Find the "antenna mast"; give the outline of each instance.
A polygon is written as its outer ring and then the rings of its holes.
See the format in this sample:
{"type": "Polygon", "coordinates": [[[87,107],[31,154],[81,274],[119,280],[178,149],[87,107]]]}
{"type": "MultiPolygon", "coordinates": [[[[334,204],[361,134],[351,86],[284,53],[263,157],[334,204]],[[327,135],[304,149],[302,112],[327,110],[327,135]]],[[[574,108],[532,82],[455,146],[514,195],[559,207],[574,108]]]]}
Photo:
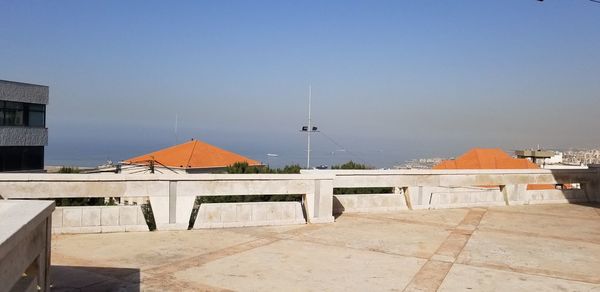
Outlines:
{"type": "Polygon", "coordinates": [[[309,85],[308,107],[308,122],[307,141],[307,169],[310,169],[310,154],[311,150],[310,143],[311,142],[310,137],[312,128],[311,121],[311,106],[312,88],[310,84],[309,85]]]}
{"type": "Polygon", "coordinates": [[[308,107],[308,126],[303,126],[302,125],[301,132],[307,132],[307,161],[306,168],[308,169],[310,168],[311,140],[311,132],[318,132],[318,128],[312,125],[311,112],[311,108],[312,88],[310,84],[309,86],[308,107]]]}
{"type": "Polygon", "coordinates": [[[174,128],[175,140],[175,144],[178,144],[178,114],[176,113],[175,125],[174,128]]]}

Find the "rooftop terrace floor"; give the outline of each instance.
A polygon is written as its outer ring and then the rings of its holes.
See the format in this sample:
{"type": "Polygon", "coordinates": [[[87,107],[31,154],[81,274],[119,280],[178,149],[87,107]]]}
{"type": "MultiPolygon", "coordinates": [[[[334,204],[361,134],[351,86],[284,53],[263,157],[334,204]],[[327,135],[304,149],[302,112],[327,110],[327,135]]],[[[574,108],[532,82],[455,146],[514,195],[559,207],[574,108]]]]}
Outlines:
{"type": "Polygon", "coordinates": [[[52,273],[53,291],[174,291],[185,290],[316,291],[360,291],[383,290],[406,291],[547,291],[600,291],[600,205],[562,204],[396,212],[375,214],[343,214],[332,224],[180,231],[71,235],[52,236],[52,273]]]}

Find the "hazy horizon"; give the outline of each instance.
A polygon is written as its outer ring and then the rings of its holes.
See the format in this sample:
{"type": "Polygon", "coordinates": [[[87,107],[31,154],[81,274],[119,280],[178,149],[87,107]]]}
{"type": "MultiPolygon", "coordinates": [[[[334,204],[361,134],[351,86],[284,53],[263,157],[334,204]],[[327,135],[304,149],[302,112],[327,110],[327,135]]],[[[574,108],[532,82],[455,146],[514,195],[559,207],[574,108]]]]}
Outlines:
{"type": "Polygon", "coordinates": [[[464,1],[212,1],[197,2],[119,1],[90,2],[70,1],[2,1],[0,7],[4,12],[0,22],[0,79],[48,85],[51,89],[46,121],[50,132],[45,162],[92,162],[117,161],[172,145],[176,142],[174,126],[178,115],[178,142],[194,138],[278,166],[291,163],[305,164],[306,136],[298,130],[306,124],[308,85],[313,84],[313,122],[324,132],[314,136],[312,165],[340,163],[351,159],[383,168],[415,158],[456,156],[473,147],[517,148],[600,148],[600,85],[599,79],[600,61],[600,5],[589,1],[464,1]],[[267,160],[267,153],[280,155],[267,160]]]}

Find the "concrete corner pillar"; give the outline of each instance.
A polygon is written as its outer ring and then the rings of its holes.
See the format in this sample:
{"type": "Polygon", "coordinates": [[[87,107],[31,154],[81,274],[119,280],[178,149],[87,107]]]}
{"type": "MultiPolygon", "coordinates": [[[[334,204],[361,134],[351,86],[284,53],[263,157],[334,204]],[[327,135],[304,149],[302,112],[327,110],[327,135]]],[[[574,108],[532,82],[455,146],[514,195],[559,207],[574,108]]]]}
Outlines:
{"type": "Polygon", "coordinates": [[[412,210],[427,209],[431,208],[432,192],[433,192],[432,187],[422,186],[409,186],[404,188],[404,192],[406,203],[409,209],[412,210]]]}
{"type": "Polygon", "coordinates": [[[502,193],[504,197],[505,203],[507,205],[518,205],[529,204],[530,198],[527,192],[527,184],[514,184],[510,185],[501,185],[500,188],[502,193]]]}
{"type": "MultiPolygon", "coordinates": [[[[404,196],[405,201],[406,205],[409,210],[413,210],[412,201],[410,194],[411,188],[407,187],[402,187],[402,193],[404,196]]],[[[399,188],[394,188],[397,189],[399,188]]],[[[396,191],[395,192],[396,194],[396,191]]]]}
{"type": "Polygon", "coordinates": [[[169,196],[150,196],[149,199],[154,217],[155,222],[156,224],[157,230],[168,230],[169,220],[169,196]]]}
{"type": "Polygon", "coordinates": [[[315,179],[314,193],[307,193],[304,198],[304,202],[307,216],[307,223],[315,224],[316,223],[330,223],[334,222],[333,209],[333,179],[315,179]]]}
{"type": "Polygon", "coordinates": [[[195,200],[195,196],[191,195],[179,195],[177,189],[177,181],[169,181],[168,192],[168,196],[152,196],[149,198],[154,216],[157,230],[184,230],[188,229],[189,221],[195,200]]]}

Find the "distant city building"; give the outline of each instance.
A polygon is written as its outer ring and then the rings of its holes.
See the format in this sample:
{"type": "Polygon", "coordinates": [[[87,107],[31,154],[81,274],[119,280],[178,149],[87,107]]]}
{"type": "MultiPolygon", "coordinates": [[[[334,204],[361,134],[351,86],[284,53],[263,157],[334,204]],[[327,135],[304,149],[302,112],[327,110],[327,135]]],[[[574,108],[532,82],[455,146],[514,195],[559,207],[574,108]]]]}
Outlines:
{"type": "Polygon", "coordinates": [[[549,158],[544,159],[544,165],[548,165],[561,164],[563,163],[563,153],[559,151],[554,151],[554,155],[549,158]]]}
{"type": "Polygon", "coordinates": [[[600,164],[600,149],[592,149],[590,150],[569,150],[564,152],[563,159],[564,164],[582,164],[586,165],[593,164],[600,164]]]}
{"type": "Polygon", "coordinates": [[[187,142],[126,160],[122,162],[121,173],[208,173],[221,172],[225,171],[226,167],[237,162],[246,162],[251,166],[261,166],[261,163],[246,157],[194,139],[187,142]]]}
{"type": "Polygon", "coordinates": [[[589,168],[584,164],[578,163],[565,163],[563,158],[564,156],[563,152],[559,151],[553,151],[554,155],[549,158],[545,158],[541,167],[545,169],[585,169],[589,168]]]}
{"type": "Polygon", "coordinates": [[[527,159],[531,161],[539,166],[543,166],[546,160],[551,158],[555,155],[555,151],[543,150],[537,149],[539,150],[519,150],[515,151],[517,158],[522,159],[527,159]]]}
{"type": "Polygon", "coordinates": [[[49,88],[46,86],[0,80],[0,172],[13,171],[43,171],[44,165],[44,148],[48,142],[48,131],[46,127],[46,106],[49,100],[49,88]]]}
{"type": "Polygon", "coordinates": [[[404,164],[398,165],[393,166],[392,168],[397,169],[430,169],[435,165],[439,163],[444,159],[442,158],[422,158],[420,159],[414,159],[406,161],[404,164]]]}

